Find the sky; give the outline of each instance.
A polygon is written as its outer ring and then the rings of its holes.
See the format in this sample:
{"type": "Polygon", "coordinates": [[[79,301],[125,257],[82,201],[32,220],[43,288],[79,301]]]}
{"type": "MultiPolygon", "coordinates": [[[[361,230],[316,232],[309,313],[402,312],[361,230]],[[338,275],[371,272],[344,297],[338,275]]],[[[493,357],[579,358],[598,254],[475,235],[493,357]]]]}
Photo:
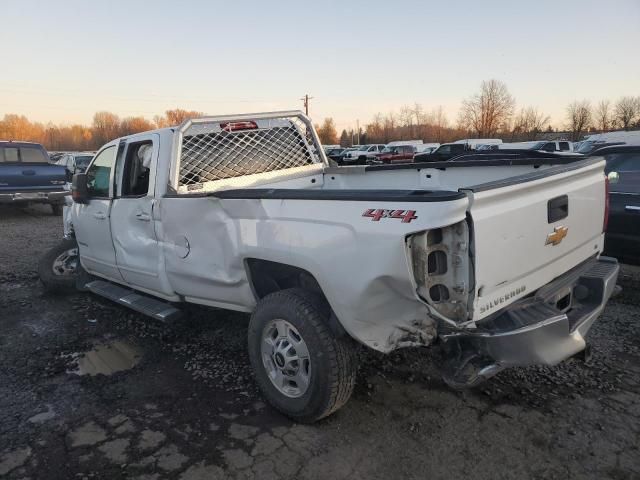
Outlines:
{"type": "Polygon", "coordinates": [[[471,0],[265,1],[143,1],[139,0],[77,1],[0,0],[0,57],[3,61],[0,77],[0,114],[17,113],[36,121],[62,123],[90,123],[95,111],[109,110],[123,117],[140,115],[150,118],[176,106],[216,115],[302,108],[301,96],[311,94],[310,115],[316,123],[333,116],[339,130],[368,123],[376,112],[398,111],[402,105],[422,104],[427,110],[442,105],[450,121],[455,121],[461,101],[478,91],[481,80],[496,78],[506,83],[518,106],[534,106],[551,116],[554,126],[563,125],[566,105],[575,99],[616,99],[624,95],[640,96],[640,0],[535,0],[531,1],[471,0]]]}

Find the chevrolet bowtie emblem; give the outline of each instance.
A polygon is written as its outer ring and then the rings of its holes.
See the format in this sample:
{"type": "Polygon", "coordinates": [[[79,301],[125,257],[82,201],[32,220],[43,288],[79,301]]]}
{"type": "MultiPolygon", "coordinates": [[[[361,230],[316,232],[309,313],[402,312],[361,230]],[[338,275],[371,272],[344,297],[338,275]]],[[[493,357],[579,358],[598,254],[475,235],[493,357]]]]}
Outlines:
{"type": "Polygon", "coordinates": [[[554,228],[554,232],[547,235],[546,241],[545,245],[550,245],[550,244],[554,246],[559,245],[562,241],[567,235],[568,231],[568,227],[559,226],[554,228]]]}

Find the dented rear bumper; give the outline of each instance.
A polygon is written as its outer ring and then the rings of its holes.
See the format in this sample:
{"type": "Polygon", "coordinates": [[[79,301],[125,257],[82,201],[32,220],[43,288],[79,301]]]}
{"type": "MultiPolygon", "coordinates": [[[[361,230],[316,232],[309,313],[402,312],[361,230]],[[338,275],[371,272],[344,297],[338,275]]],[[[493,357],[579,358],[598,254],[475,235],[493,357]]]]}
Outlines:
{"type": "Polygon", "coordinates": [[[475,329],[446,333],[441,337],[449,351],[457,352],[458,368],[468,367],[471,357],[478,367],[475,375],[465,377],[473,378],[473,384],[482,377],[487,378],[507,367],[535,365],[554,365],[585,349],[587,333],[604,308],[615,288],[619,267],[615,259],[606,256],[598,259],[591,259],[540,289],[532,296],[517,302],[495,315],[477,324],[475,329]]]}

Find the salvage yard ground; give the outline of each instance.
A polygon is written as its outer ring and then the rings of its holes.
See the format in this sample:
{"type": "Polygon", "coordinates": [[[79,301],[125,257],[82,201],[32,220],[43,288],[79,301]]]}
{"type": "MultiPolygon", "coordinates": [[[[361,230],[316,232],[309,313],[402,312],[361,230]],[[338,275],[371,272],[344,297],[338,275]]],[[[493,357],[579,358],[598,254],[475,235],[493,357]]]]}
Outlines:
{"type": "Polygon", "coordinates": [[[87,293],[63,297],[45,295],[36,273],[37,257],[61,239],[61,221],[46,206],[23,209],[0,208],[0,478],[211,479],[233,478],[350,479],[491,479],[640,478],[640,268],[624,266],[620,281],[624,292],[613,300],[591,332],[593,355],[587,363],[574,359],[557,367],[517,369],[502,374],[476,389],[458,393],[446,387],[437,374],[438,349],[408,349],[386,356],[364,351],[354,398],[335,415],[313,426],[294,424],[264,404],[254,384],[246,351],[247,315],[190,307],[187,318],[173,325],[162,325],[87,293]]]}

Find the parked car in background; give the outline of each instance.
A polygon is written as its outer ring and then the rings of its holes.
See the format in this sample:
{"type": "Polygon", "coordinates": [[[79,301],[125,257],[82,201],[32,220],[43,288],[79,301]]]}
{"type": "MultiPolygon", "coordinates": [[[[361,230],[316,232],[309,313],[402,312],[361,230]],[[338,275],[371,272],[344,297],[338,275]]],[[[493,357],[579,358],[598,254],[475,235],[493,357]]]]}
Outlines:
{"type": "Polygon", "coordinates": [[[71,174],[84,172],[91,161],[94,154],[89,152],[73,152],[64,154],[55,162],[55,164],[64,166],[71,174]]]}
{"type": "Polygon", "coordinates": [[[626,142],[614,142],[596,141],[586,140],[578,143],[581,143],[577,148],[574,144],[574,150],[575,152],[587,155],[593,152],[598,149],[611,146],[626,145],[626,142]]]}
{"type": "Polygon", "coordinates": [[[416,145],[416,154],[426,153],[430,153],[432,152],[440,146],[440,143],[422,143],[416,145]]]}
{"type": "Polygon", "coordinates": [[[0,203],[19,205],[27,205],[31,203],[46,203],[51,205],[54,214],[61,214],[64,198],[68,193],[64,188],[71,176],[64,167],[52,164],[46,151],[41,144],[26,142],[0,141],[0,203]]]}
{"type": "Polygon", "coordinates": [[[348,164],[352,165],[354,164],[363,165],[367,163],[367,158],[378,153],[383,151],[386,145],[380,144],[371,144],[356,147],[356,149],[348,152],[343,156],[342,160],[343,164],[348,164]]]}
{"type": "Polygon", "coordinates": [[[436,149],[430,153],[424,153],[414,155],[414,162],[434,162],[445,161],[457,156],[465,153],[471,150],[466,143],[447,143],[441,145],[436,149]]]}
{"type": "Polygon", "coordinates": [[[499,148],[499,144],[480,144],[482,145],[477,145],[476,150],[481,151],[485,151],[498,150],[499,148]]]}
{"type": "Polygon", "coordinates": [[[631,131],[614,131],[588,135],[581,142],[605,143],[618,142],[623,142],[630,145],[640,145],[640,130],[635,130],[631,131]]]}
{"type": "Polygon", "coordinates": [[[458,144],[465,144],[468,149],[477,149],[481,146],[486,145],[498,145],[504,142],[500,139],[494,139],[490,138],[486,139],[478,138],[472,138],[468,139],[461,139],[451,143],[458,144]]]}
{"type": "Polygon", "coordinates": [[[50,163],[55,163],[66,153],[64,152],[48,152],[49,154],[50,163]]]}
{"type": "Polygon", "coordinates": [[[367,162],[371,164],[382,163],[388,164],[412,162],[417,150],[416,145],[397,145],[395,146],[386,146],[381,152],[368,157],[367,162]]]}
{"type": "Polygon", "coordinates": [[[338,154],[334,154],[334,157],[331,158],[336,161],[339,165],[343,165],[343,161],[345,156],[350,152],[357,150],[360,147],[349,147],[342,149],[342,152],[338,154]]]}
{"type": "Polygon", "coordinates": [[[334,145],[323,145],[323,150],[324,148],[325,153],[330,150],[335,149],[341,148],[341,146],[337,144],[332,144],[334,145]]]}
{"type": "Polygon", "coordinates": [[[342,155],[345,150],[344,148],[340,147],[336,148],[327,149],[325,152],[328,158],[338,163],[340,163],[342,158],[342,155]]]}
{"type": "Polygon", "coordinates": [[[605,250],[610,255],[624,259],[630,259],[635,262],[640,261],[640,146],[623,146],[606,147],[595,151],[591,155],[595,157],[603,156],[606,160],[605,172],[609,180],[609,218],[606,230],[605,241],[605,250]]]}
{"type": "MultiPolygon", "coordinates": [[[[422,140],[399,140],[397,141],[393,141],[389,142],[385,145],[386,147],[403,146],[409,145],[411,146],[415,146],[419,150],[420,146],[425,145],[422,140]]],[[[436,145],[432,143],[433,144],[425,144],[428,145],[436,145]]]]}

